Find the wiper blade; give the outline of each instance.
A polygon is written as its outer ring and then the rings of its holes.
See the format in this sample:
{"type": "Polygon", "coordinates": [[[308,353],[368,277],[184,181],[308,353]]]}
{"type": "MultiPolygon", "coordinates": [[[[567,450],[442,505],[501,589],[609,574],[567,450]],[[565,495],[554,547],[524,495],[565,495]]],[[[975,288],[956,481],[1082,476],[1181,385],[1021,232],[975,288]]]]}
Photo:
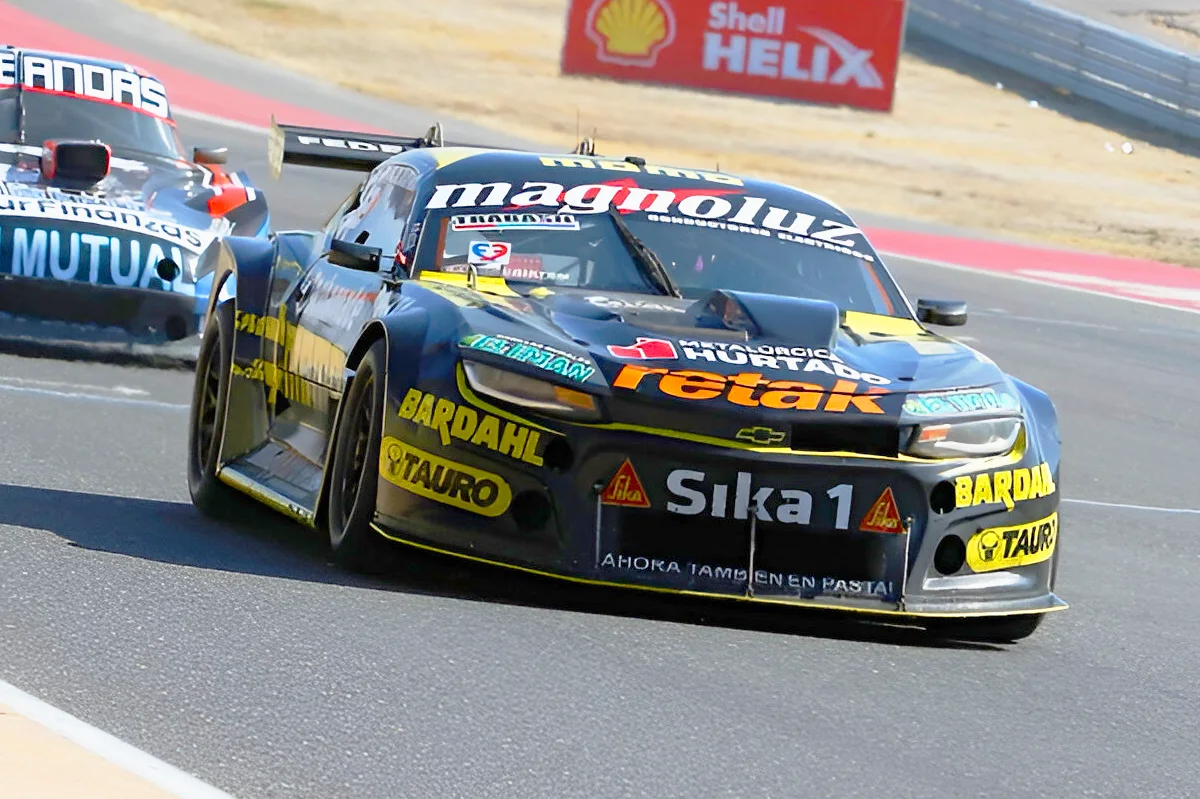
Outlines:
{"type": "Polygon", "coordinates": [[[662,293],[670,297],[681,298],[682,294],[670,276],[665,266],[657,254],[635,235],[621,217],[619,211],[610,206],[608,211],[623,241],[641,270],[662,293]]]}

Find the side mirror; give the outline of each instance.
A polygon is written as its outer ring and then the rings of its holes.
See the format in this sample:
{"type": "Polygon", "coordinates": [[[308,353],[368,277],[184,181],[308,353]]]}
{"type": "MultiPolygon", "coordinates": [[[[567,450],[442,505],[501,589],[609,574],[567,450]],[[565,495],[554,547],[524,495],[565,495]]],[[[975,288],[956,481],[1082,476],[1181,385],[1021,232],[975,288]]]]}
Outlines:
{"type": "Polygon", "coordinates": [[[193,162],[197,164],[213,164],[218,165],[226,163],[228,158],[228,148],[224,147],[215,148],[197,147],[193,149],[193,162]]]}
{"type": "Polygon", "coordinates": [[[44,143],[40,159],[40,169],[44,180],[75,187],[90,187],[104,179],[109,173],[111,154],[111,148],[107,145],[99,142],[70,140],[62,141],[49,140],[44,143]]]}
{"type": "Polygon", "coordinates": [[[943,326],[963,326],[967,320],[967,305],[965,301],[947,300],[935,300],[919,299],[917,303],[917,315],[920,322],[943,326]]]}
{"type": "Polygon", "coordinates": [[[334,238],[330,243],[330,248],[326,255],[330,263],[359,271],[378,272],[380,268],[382,249],[334,238]]]}

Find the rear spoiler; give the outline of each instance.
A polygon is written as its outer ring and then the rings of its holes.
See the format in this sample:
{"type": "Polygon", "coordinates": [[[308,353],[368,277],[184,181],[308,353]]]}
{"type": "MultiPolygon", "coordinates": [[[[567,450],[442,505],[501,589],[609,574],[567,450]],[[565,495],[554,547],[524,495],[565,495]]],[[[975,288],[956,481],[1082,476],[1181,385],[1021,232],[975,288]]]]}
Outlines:
{"type": "MultiPolygon", "coordinates": [[[[441,123],[435,123],[422,137],[408,137],[343,131],[279,124],[272,115],[268,141],[268,163],[273,178],[279,178],[284,163],[356,171],[367,172],[394,155],[415,149],[437,147],[466,147],[486,149],[520,151],[516,148],[458,142],[444,141],[441,123]]],[[[594,141],[589,138],[583,140],[572,153],[581,155],[595,155],[594,141]]]]}

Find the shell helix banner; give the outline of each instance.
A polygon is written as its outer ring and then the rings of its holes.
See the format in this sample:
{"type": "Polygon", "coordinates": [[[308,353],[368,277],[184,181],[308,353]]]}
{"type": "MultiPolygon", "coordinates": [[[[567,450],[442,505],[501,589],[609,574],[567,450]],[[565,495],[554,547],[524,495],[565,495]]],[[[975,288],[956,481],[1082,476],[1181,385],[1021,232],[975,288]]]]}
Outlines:
{"type": "Polygon", "coordinates": [[[571,0],[562,68],[565,74],[577,74],[726,91],[739,94],[777,97],[885,111],[891,111],[905,19],[905,0],[855,0],[846,3],[823,0],[749,0],[704,3],[693,0],[571,0]]]}

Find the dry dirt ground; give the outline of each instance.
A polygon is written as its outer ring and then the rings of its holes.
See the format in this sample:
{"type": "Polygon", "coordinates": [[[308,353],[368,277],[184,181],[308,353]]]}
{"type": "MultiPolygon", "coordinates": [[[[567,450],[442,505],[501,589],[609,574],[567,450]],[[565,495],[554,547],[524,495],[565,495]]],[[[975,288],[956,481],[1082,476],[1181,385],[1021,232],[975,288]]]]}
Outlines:
{"type": "Polygon", "coordinates": [[[409,104],[499,128],[558,149],[573,146],[579,118],[586,134],[595,128],[603,153],[637,153],[662,162],[704,167],[719,163],[722,170],[781,180],[824,195],[850,208],[990,232],[1001,236],[1200,266],[1200,158],[1146,142],[1126,124],[1122,132],[1079,119],[1104,117],[1049,109],[1074,107],[1073,101],[1053,97],[1032,108],[1026,96],[994,86],[996,76],[981,70],[975,78],[906,52],[902,60],[896,104],[892,114],[774,102],[560,76],[559,60],[568,0],[126,0],[208,40],[271,60],[295,70],[409,104]],[[1132,155],[1120,151],[1127,139],[1135,145],[1132,155]]]}

